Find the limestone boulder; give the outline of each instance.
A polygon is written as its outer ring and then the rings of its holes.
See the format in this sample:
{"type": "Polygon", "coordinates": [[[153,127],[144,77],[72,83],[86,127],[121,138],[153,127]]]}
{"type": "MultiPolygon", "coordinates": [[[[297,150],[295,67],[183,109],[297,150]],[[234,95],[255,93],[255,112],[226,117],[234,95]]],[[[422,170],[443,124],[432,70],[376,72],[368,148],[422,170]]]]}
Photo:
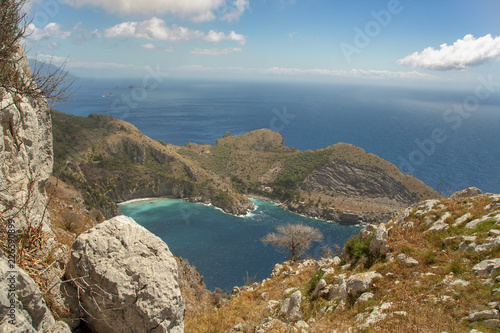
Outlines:
{"type": "Polygon", "coordinates": [[[371,288],[375,279],[382,278],[382,275],[376,272],[373,271],[369,272],[361,273],[350,276],[346,281],[345,280],[347,293],[353,297],[357,297],[371,288]]]}
{"type": "Polygon", "coordinates": [[[165,243],[130,218],[123,216],[118,216],[100,224],[79,236],[75,242],[67,268],[65,277],[71,280],[78,293],[79,305],[85,320],[93,331],[104,333],[143,332],[167,332],[178,333],[183,332],[185,307],[177,281],[178,274],[176,260],[165,243]]]}
{"type": "Polygon", "coordinates": [[[497,259],[492,259],[484,260],[474,266],[473,265],[472,271],[477,275],[480,277],[492,277],[499,273],[500,271],[500,258],[495,258],[497,259]]]}
{"type": "Polygon", "coordinates": [[[390,248],[387,242],[388,233],[386,228],[384,224],[383,223],[379,225],[379,226],[375,232],[369,246],[370,254],[373,255],[378,255],[385,256],[390,250],[390,248]]]}
{"type": "Polygon", "coordinates": [[[303,318],[303,314],[300,309],[302,297],[301,291],[296,291],[288,298],[284,302],[280,314],[284,317],[287,322],[295,322],[303,318]]]}
{"type": "Polygon", "coordinates": [[[455,199],[471,197],[483,194],[481,190],[475,187],[472,187],[459,191],[456,192],[450,196],[450,199],[455,200],[455,199]]]}
{"type": "Polygon", "coordinates": [[[413,258],[405,255],[406,254],[402,253],[397,256],[397,259],[404,264],[411,267],[416,266],[420,263],[419,262],[413,258]]]}

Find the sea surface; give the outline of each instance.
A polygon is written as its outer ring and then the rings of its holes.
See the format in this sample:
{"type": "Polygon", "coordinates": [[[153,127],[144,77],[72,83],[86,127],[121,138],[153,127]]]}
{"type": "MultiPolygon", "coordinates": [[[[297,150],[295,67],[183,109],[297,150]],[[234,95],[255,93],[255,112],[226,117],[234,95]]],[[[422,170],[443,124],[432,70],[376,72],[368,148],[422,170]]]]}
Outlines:
{"type": "MultiPolygon", "coordinates": [[[[411,173],[445,195],[474,185],[485,192],[500,193],[500,93],[496,92],[485,99],[475,100],[475,91],[434,90],[329,84],[272,83],[244,82],[165,80],[146,89],[142,80],[121,80],[79,81],[80,88],[67,103],[56,105],[53,109],[80,116],[87,116],[92,113],[107,114],[130,122],[151,138],[178,145],[190,142],[213,144],[228,131],[235,135],[262,128],[270,128],[283,134],[286,145],[304,150],[321,148],[339,142],[351,143],[394,163],[406,173],[411,173]]],[[[270,203],[256,201],[258,209],[246,217],[237,217],[225,214],[215,208],[171,199],[160,199],[129,203],[120,206],[123,213],[130,216],[165,241],[173,252],[187,259],[201,271],[209,289],[220,288],[225,291],[245,282],[247,275],[258,280],[268,277],[275,263],[282,262],[286,258],[269,246],[264,247],[259,239],[280,224],[303,222],[320,228],[325,235],[325,240],[313,248],[312,255],[318,255],[321,245],[342,246],[346,239],[359,231],[359,227],[344,226],[306,218],[290,213],[270,203]]]]}
{"type": "Polygon", "coordinates": [[[304,217],[288,212],[273,203],[252,199],[257,208],[244,217],[229,215],[213,207],[172,199],[154,199],[152,200],[136,201],[119,205],[123,214],[129,216],[166,242],[173,253],[185,258],[201,272],[204,277],[207,288],[211,290],[219,288],[226,292],[237,286],[245,285],[246,281],[260,281],[270,275],[275,264],[288,260],[284,254],[276,251],[270,244],[266,246],[259,240],[270,232],[274,232],[276,226],[289,223],[300,223],[317,228],[323,233],[324,239],[320,242],[314,243],[309,252],[311,256],[317,258],[321,255],[323,245],[334,250],[336,244],[341,247],[350,236],[358,232],[362,227],[342,225],[304,217]]]}

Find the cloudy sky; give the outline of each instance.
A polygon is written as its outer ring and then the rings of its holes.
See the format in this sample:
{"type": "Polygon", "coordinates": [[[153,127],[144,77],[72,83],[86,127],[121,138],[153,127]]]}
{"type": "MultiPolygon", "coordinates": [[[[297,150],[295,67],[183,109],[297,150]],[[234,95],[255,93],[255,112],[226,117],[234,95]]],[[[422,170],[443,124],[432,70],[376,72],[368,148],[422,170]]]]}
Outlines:
{"type": "Polygon", "coordinates": [[[248,79],[319,80],[388,80],[424,84],[460,84],[476,82],[478,76],[500,73],[500,0],[217,0],[32,0],[25,8],[32,20],[28,28],[30,35],[25,42],[30,56],[59,63],[67,58],[67,68],[77,75],[85,77],[139,77],[151,69],[175,77],[248,79]]]}

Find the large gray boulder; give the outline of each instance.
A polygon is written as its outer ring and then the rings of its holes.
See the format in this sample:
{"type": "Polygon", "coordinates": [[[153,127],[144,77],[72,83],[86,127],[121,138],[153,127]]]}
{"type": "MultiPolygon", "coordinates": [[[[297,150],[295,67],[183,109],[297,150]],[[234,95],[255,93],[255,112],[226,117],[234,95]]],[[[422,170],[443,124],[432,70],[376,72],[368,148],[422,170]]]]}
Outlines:
{"type": "Polygon", "coordinates": [[[25,332],[34,333],[38,332],[57,333],[69,333],[71,332],[68,326],[61,322],[56,322],[44,300],[43,295],[33,279],[23,270],[16,265],[11,266],[9,262],[0,252],[0,278],[3,290],[0,294],[0,332],[25,332]]]}
{"type": "Polygon", "coordinates": [[[450,196],[450,199],[454,200],[457,199],[471,197],[479,195],[483,194],[481,193],[483,192],[479,189],[475,187],[472,187],[459,191],[456,192],[450,196]]]}
{"type": "Polygon", "coordinates": [[[130,218],[123,216],[118,216],[100,224],[79,236],[75,242],[66,273],[66,278],[71,279],[78,292],[79,305],[86,321],[92,330],[105,333],[142,332],[169,332],[178,333],[183,332],[185,307],[177,281],[177,264],[167,245],[163,241],[130,218]]]}

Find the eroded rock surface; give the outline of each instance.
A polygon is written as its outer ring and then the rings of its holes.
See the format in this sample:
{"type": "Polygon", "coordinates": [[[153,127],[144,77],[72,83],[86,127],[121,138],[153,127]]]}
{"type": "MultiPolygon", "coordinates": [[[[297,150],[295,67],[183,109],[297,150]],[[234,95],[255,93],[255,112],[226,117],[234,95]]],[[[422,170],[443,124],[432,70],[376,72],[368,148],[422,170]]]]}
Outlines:
{"type": "Polygon", "coordinates": [[[177,264],[167,245],[132,219],[124,216],[117,216],[80,235],[75,242],[66,273],[66,279],[74,279],[73,285],[78,288],[81,309],[85,319],[91,328],[99,332],[108,333],[139,332],[183,332],[185,307],[177,281],[177,264]]]}

